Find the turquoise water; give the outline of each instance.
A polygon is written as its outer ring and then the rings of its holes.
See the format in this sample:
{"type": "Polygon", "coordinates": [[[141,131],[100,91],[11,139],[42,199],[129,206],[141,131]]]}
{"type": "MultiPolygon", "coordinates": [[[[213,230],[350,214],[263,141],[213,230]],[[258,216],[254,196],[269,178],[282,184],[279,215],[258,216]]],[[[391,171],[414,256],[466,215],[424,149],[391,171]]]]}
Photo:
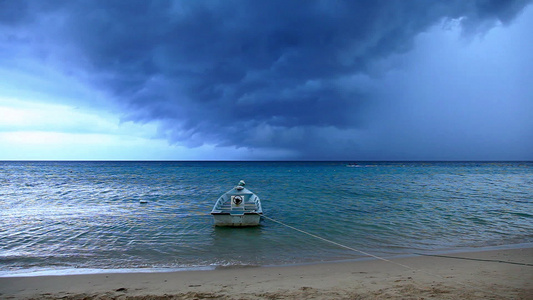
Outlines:
{"type": "Polygon", "coordinates": [[[275,265],[361,258],[360,254],[310,237],[265,219],[255,228],[215,228],[209,213],[217,198],[242,180],[247,181],[247,187],[261,198],[265,215],[298,228],[351,247],[382,256],[404,255],[409,253],[467,249],[533,242],[533,162],[474,163],[370,162],[347,168],[347,162],[0,162],[0,275],[39,270],[47,271],[103,269],[176,268],[198,268],[240,265],[275,265]],[[147,200],[148,204],[140,204],[139,200],[147,200]]]}

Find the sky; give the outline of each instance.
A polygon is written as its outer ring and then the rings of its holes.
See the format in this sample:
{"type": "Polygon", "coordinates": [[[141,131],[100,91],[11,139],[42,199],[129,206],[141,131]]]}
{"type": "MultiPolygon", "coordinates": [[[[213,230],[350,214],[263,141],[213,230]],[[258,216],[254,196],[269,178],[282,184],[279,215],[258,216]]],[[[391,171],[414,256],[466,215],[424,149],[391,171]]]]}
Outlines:
{"type": "Polygon", "coordinates": [[[242,1],[52,0],[0,0],[0,160],[435,160],[533,160],[533,6],[529,0],[365,1],[242,1]]]}

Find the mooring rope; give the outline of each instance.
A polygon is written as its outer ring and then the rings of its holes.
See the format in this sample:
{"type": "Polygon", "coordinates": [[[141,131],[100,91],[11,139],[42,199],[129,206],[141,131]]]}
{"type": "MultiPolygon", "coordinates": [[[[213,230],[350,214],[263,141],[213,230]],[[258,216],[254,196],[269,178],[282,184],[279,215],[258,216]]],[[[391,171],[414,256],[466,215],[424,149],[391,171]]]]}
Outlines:
{"type": "Polygon", "coordinates": [[[416,269],[406,265],[399,263],[393,261],[373,254],[344,245],[333,241],[314,234],[305,231],[284,223],[280,221],[273,219],[267,216],[263,215],[263,217],[269,220],[294,230],[313,237],[321,240],[338,246],[344,248],[360,253],[366,256],[372,257],[383,261],[398,265],[411,270],[416,271],[420,271],[416,269]]]}
{"type": "Polygon", "coordinates": [[[390,260],[367,252],[351,247],[344,245],[309,232],[305,231],[269,217],[263,214],[262,217],[269,220],[299,232],[315,238],[335,245],[340,247],[354,251],[373,258],[393,264],[403,267],[412,271],[422,273],[448,281],[453,282],[460,285],[467,286],[476,291],[481,292],[488,293],[498,297],[505,298],[505,297],[497,293],[484,289],[480,289],[472,286],[465,283],[450,279],[440,275],[411,267],[407,265],[390,260]]]}

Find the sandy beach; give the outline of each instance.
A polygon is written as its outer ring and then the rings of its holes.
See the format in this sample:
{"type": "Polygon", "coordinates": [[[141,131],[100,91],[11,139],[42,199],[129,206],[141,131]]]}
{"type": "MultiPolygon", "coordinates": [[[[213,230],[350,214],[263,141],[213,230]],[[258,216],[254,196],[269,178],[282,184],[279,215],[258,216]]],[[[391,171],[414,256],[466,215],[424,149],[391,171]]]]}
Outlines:
{"type": "Polygon", "coordinates": [[[307,265],[268,267],[225,268],[208,271],[192,271],[149,273],[131,273],[21,277],[0,277],[0,298],[5,299],[208,299],[429,299],[533,299],[533,248],[526,248],[449,254],[440,256],[419,256],[394,259],[390,261],[372,260],[326,263],[307,265]]]}

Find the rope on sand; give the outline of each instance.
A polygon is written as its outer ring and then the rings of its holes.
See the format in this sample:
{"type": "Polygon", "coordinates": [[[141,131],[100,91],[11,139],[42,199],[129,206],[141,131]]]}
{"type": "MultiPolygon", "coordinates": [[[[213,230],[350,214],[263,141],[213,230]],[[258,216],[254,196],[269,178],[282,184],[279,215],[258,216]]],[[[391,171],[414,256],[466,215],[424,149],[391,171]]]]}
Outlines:
{"type": "Polygon", "coordinates": [[[415,272],[423,273],[430,276],[435,277],[461,285],[470,287],[472,289],[477,291],[491,294],[498,297],[505,298],[505,297],[497,293],[484,289],[476,288],[468,284],[447,278],[443,276],[422,270],[411,267],[407,265],[396,262],[373,254],[351,247],[341,244],[314,234],[308,232],[284,223],[280,221],[276,220],[265,215],[262,215],[262,217],[271,221],[299,232],[315,238],[332,244],[337,246],[357,252],[362,254],[366,256],[372,257],[389,263],[397,265],[415,272]]]}
{"type": "Polygon", "coordinates": [[[474,261],[493,262],[502,263],[518,265],[527,266],[533,266],[533,264],[516,262],[500,260],[483,259],[475,258],[471,258],[454,256],[440,255],[432,254],[416,253],[412,253],[416,255],[425,256],[438,257],[455,259],[470,260],[474,261]]]}

